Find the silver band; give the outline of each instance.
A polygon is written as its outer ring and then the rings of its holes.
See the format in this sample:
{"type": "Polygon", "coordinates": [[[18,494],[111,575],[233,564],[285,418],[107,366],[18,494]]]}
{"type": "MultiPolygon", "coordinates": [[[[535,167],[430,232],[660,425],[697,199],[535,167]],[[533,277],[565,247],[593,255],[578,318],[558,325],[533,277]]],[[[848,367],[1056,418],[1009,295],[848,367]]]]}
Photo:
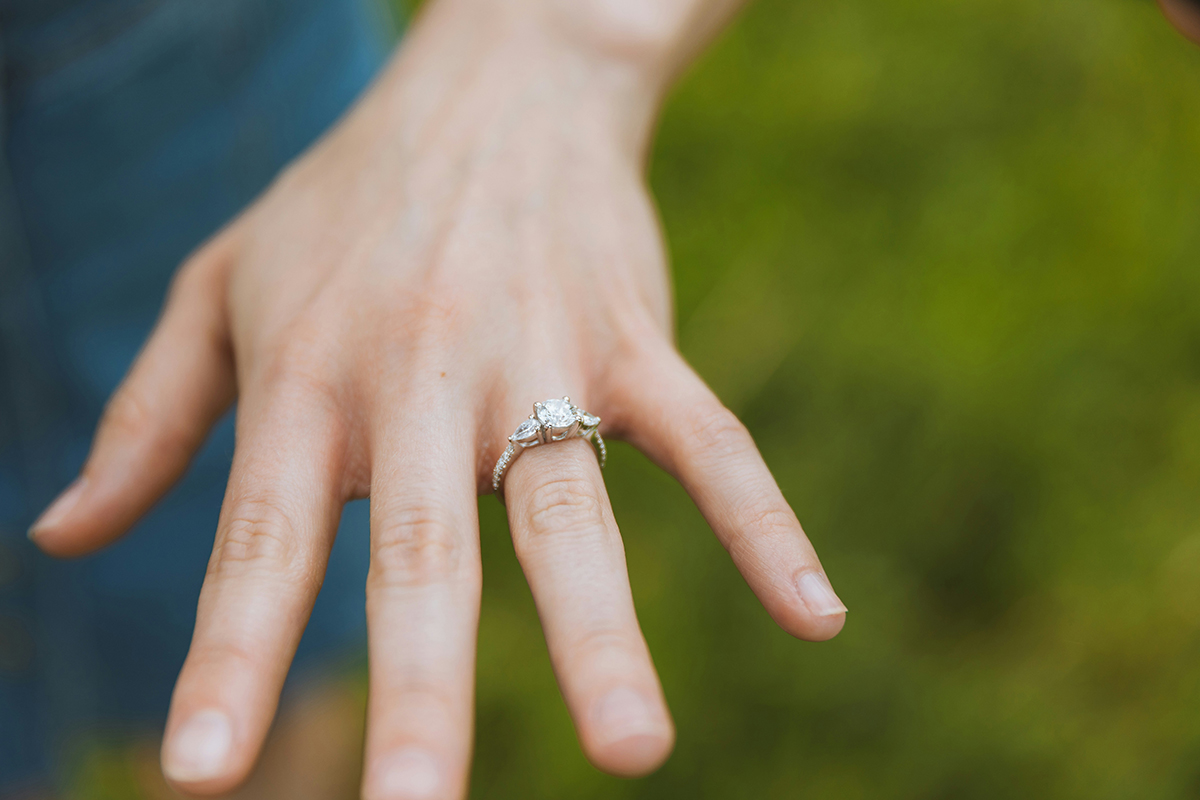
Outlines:
{"type": "Polygon", "coordinates": [[[542,444],[576,438],[587,439],[594,446],[601,468],[606,463],[606,446],[598,431],[600,418],[585,411],[572,404],[569,397],[534,403],[534,413],[519,425],[515,432],[508,438],[509,444],[495,465],[492,482],[494,492],[500,494],[506,471],[522,450],[542,444]]]}

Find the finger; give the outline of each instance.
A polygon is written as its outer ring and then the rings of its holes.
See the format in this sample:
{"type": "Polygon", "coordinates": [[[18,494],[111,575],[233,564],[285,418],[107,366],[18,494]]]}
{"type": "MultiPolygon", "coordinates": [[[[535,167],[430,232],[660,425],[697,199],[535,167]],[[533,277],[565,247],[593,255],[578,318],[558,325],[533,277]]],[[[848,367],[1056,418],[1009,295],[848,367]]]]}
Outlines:
{"type": "Polygon", "coordinates": [[[612,402],[619,409],[614,422],[631,441],[682,483],[730,554],[743,576],[774,620],[793,636],[813,641],[826,640],[836,635],[844,625],[846,608],[834,592],[812,546],[762,458],[748,431],[668,344],[664,343],[661,350],[638,359],[625,370],[612,402]]]}
{"type": "Polygon", "coordinates": [[[588,443],[577,439],[531,448],[518,457],[505,479],[504,490],[516,553],[529,582],[544,629],[554,669],[586,755],[598,768],[622,776],[642,775],[658,767],[671,752],[674,731],[661,688],[635,614],[620,534],[605,491],[597,459],[588,443]]]}
{"type": "Polygon", "coordinates": [[[1200,43],[1200,8],[1191,0],[1159,0],[1159,5],[1170,22],[1182,33],[1193,41],[1200,43]]]}
{"type": "Polygon", "coordinates": [[[38,519],[29,534],[43,550],[58,556],[78,556],[107,544],[125,532],[179,479],[214,423],[232,403],[235,389],[233,366],[225,330],[222,293],[231,246],[222,238],[201,251],[177,276],[158,325],[105,410],[82,473],[38,519]]]}
{"type": "Polygon", "coordinates": [[[474,669],[481,585],[473,432],[458,426],[455,420],[472,418],[472,408],[453,409],[447,397],[420,404],[410,398],[391,404],[393,408],[421,407],[434,410],[404,415],[392,413],[374,431],[371,489],[371,562],[367,590],[370,680],[363,795],[366,800],[441,800],[465,796],[471,748],[474,669]]]}
{"type": "Polygon", "coordinates": [[[346,435],[338,416],[321,399],[332,395],[314,390],[310,381],[285,380],[265,398],[244,395],[239,411],[239,440],[213,552],[201,594],[191,647],[175,688],[163,746],[163,773],[173,784],[189,793],[210,794],[229,790],[248,776],[273,719],[282,685],[321,582],[341,511],[346,435]]]}

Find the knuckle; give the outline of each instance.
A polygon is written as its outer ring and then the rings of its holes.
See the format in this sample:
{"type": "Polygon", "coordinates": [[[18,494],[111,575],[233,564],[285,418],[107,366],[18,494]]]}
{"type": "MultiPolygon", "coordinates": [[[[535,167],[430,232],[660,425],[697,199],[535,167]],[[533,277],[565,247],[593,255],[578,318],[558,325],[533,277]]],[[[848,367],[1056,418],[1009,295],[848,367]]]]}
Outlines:
{"type": "Polygon", "coordinates": [[[636,641],[625,631],[613,628],[601,628],[584,633],[573,646],[572,661],[581,667],[586,666],[592,668],[600,666],[612,669],[637,660],[641,649],[636,641]]]}
{"type": "Polygon", "coordinates": [[[699,454],[709,454],[715,456],[729,455],[744,448],[749,438],[749,433],[743,424],[734,413],[718,403],[714,402],[695,409],[689,420],[689,439],[699,454]]]}
{"type": "Polygon", "coordinates": [[[422,298],[412,320],[415,338],[439,344],[448,343],[457,331],[459,322],[459,314],[455,304],[436,295],[429,295],[422,298]]]}
{"type": "Polygon", "coordinates": [[[423,586],[447,581],[457,574],[464,561],[463,549],[453,525],[442,516],[427,509],[411,509],[395,515],[374,537],[371,562],[371,581],[374,588],[423,586]]]}
{"type": "Polygon", "coordinates": [[[594,528],[602,520],[603,504],[595,486],[586,478],[576,475],[559,475],[540,482],[529,491],[525,506],[528,532],[531,538],[539,539],[549,535],[559,535],[577,533],[594,528]]]}
{"type": "Polygon", "coordinates": [[[198,668],[206,669],[224,668],[248,673],[260,668],[260,659],[255,657],[255,652],[252,645],[228,638],[203,641],[188,658],[198,668]]]}
{"type": "Polygon", "coordinates": [[[744,526],[759,535],[775,536],[789,535],[799,527],[797,519],[791,509],[771,502],[754,502],[744,513],[744,526]]]}
{"type": "Polygon", "coordinates": [[[149,426],[153,424],[155,418],[148,405],[137,391],[136,392],[128,381],[118,387],[108,402],[102,417],[101,426],[105,431],[118,433],[128,437],[136,437],[144,435],[149,426]]]}
{"type": "Polygon", "coordinates": [[[171,460],[181,453],[190,453],[198,444],[198,437],[195,432],[158,413],[146,399],[128,380],[118,388],[106,406],[101,423],[102,436],[126,440],[141,440],[150,444],[153,449],[166,459],[171,460]]]}
{"type": "Polygon", "coordinates": [[[336,369],[331,354],[320,346],[306,338],[296,338],[281,347],[272,360],[268,369],[267,380],[281,400],[288,402],[298,402],[305,406],[314,405],[336,413],[341,406],[341,393],[339,384],[335,379],[336,369]]]}
{"type": "Polygon", "coordinates": [[[403,709],[420,710],[439,709],[444,713],[461,705],[462,701],[454,687],[446,678],[446,674],[437,672],[428,665],[405,664],[401,666],[394,686],[389,688],[394,692],[395,705],[403,709]]]}
{"type": "Polygon", "coordinates": [[[303,574],[308,572],[303,550],[300,546],[293,520],[281,503],[266,498],[241,502],[230,515],[217,542],[210,568],[210,575],[263,571],[272,573],[303,574]]]}
{"type": "Polygon", "coordinates": [[[800,529],[798,520],[789,507],[767,500],[754,500],[741,511],[739,522],[728,545],[732,555],[737,558],[740,553],[758,550],[765,543],[773,541],[786,541],[794,538],[800,529]]]}
{"type": "Polygon", "coordinates": [[[464,301],[453,293],[435,285],[407,291],[400,297],[385,298],[386,307],[385,318],[391,322],[384,326],[382,346],[399,344],[407,348],[417,345],[417,349],[440,351],[451,346],[458,340],[466,321],[470,316],[465,307],[464,301]]]}

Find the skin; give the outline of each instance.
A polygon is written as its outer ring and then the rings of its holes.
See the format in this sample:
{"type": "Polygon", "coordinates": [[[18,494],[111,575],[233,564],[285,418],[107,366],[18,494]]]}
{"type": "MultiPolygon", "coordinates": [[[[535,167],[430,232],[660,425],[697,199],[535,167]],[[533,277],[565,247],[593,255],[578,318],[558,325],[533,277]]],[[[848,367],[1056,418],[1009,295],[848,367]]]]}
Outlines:
{"type": "MultiPolygon", "coordinates": [[[[220,795],[225,800],[340,800],[356,796],[356,786],[361,776],[364,700],[357,688],[357,681],[331,676],[322,676],[301,686],[283,703],[258,761],[249,778],[233,792],[220,795]]],[[[178,800],[181,796],[165,780],[160,767],[158,741],[147,738],[130,743],[118,755],[137,785],[133,795],[143,800],[178,800]]]]}
{"type": "Polygon", "coordinates": [[[1158,0],[1159,5],[1166,16],[1177,29],[1194,42],[1200,43],[1200,0],[1158,0]]]}
{"type": "MultiPolygon", "coordinates": [[[[238,444],[191,649],[177,686],[163,746],[163,770],[174,789],[190,794],[227,794],[251,776],[273,718],[285,674],[315,596],[343,502],[372,497],[372,565],[367,587],[371,672],[363,788],[367,800],[463,797],[469,767],[475,639],[481,586],[475,494],[489,491],[490,468],[532,401],[565,394],[604,418],[604,435],[631,440],[685,485],[771,616],[790,634],[808,640],[830,639],[844,624],[844,608],[826,585],[815,554],[744,429],[675,353],[665,254],[642,169],[656,108],[675,74],[733,14],[738,0],[508,0],[439,0],[421,17],[390,66],[345,120],[286,171],[264,196],[181,267],[158,327],[107,409],[81,477],[46,512],[30,534],[51,555],[81,556],[120,536],[176,481],[215,420],[238,398],[238,444]],[[214,719],[228,720],[226,752],[195,735],[222,727],[214,719]]],[[[509,471],[505,491],[516,551],[532,588],[562,690],[589,760],[608,773],[633,776],[655,769],[670,753],[674,731],[631,601],[621,540],[591,449],[576,440],[526,452],[509,471]]],[[[355,702],[330,697],[283,720],[246,793],[294,783],[286,797],[320,786],[319,774],[350,776],[353,767],[320,765],[325,732],[354,729],[355,702]]],[[[1200,41],[1200,2],[1159,0],[1168,18],[1185,34],[1200,41]]]]}
{"type": "MultiPolygon", "coordinates": [[[[471,751],[475,649],[481,581],[476,502],[509,435],[537,400],[566,395],[603,418],[603,434],[629,440],[682,482],[770,615],[791,635],[816,642],[837,635],[846,618],[814,551],[745,429],[680,358],[675,346],[665,250],[642,169],[657,107],[675,75],[735,11],[735,0],[441,0],[425,10],[391,64],[343,121],[287,170],[261,198],[180,268],[159,324],[106,411],[80,479],[47,511],[31,533],[40,547],[57,556],[84,555],[119,537],[177,480],[212,425],[237,397],[237,447],[189,653],[175,689],[161,756],[171,786],[187,794],[227,794],[251,774],[275,714],[283,681],[318,590],[343,503],[371,497],[371,565],[367,591],[370,680],[362,791],[367,800],[464,797],[471,751]]],[[[503,487],[515,549],[533,592],[560,687],[588,759],[609,773],[635,777],[657,768],[672,750],[674,728],[632,604],[620,535],[593,451],[579,440],[527,450],[513,465],[503,487]]]]}

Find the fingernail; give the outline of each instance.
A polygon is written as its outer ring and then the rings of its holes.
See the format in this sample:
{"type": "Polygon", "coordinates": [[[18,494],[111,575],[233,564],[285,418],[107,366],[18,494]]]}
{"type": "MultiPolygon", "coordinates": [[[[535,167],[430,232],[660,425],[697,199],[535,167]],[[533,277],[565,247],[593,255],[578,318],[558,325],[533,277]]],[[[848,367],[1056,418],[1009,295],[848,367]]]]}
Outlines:
{"type": "Polygon", "coordinates": [[[42,531],[56,526],[62,522],[81,497],[87,484],[87,479],[81,475],[63,491],[38,518],[28,531],[29,538],[33,539],[42,531]]]}
{"type": "Polygon", "coordinates": [[[373,792],[369,795],[376,800],[424,800],[435,796],[442,783],[437,760],[428,752],[422,749],[409,747],[395,751],[379,769],[373,792]]]}
{"type": "Polygon", "coordinates": [[[636,734],[659,730],[661,726],[655,719],[645,699],[637,692],[629,688],[622,687],[612,690],[598,701],[595,708],[595,719],[602,732],[601,734],[606,740],[615,741],[636,734]]]}
{"type": "Polygon", "coordinates": [[[847,612],[847,608],[834,592],[825,574],[819,571],[809,571],[800,575],[797,581],[798,590],[803,601],[811,613],[817,616],[830,616],[847,612]]]}
{"type": "Polygon", "coordinates": [[[211,709],[198,712],[175,731],[165,750],[163,762],[163,773],[171,780],[181,782],[194,782],[212,779],[223,776],[232,746],[232,726],[228,715],[221,711],[211,709]]]}

